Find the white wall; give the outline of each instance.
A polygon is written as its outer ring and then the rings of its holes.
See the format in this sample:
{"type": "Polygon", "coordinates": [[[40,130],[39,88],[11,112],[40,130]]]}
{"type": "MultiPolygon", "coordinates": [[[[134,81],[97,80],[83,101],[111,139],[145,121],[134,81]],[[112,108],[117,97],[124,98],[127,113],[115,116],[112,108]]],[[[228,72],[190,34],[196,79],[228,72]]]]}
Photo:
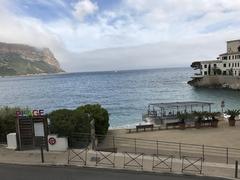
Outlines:
{"type": "Polygon", "coordinates": [[[48,143],[49,151],[66,151],[68,148],[68,139],[64,137],[58,137],[57,135],[53,134],[52,135],[48,135],[48,143]],[[50,144],[49,141],[50,138],[54,138],[56,141],[57,142],[53,145],[50,144]]]}
{"type": "Polygon", "coordinates": [[[17,147],[17,142],[16,133],[10,133],[8,134],[7,135],[7,148],[10,149],[14,149],[14,151],[17,147]]]}

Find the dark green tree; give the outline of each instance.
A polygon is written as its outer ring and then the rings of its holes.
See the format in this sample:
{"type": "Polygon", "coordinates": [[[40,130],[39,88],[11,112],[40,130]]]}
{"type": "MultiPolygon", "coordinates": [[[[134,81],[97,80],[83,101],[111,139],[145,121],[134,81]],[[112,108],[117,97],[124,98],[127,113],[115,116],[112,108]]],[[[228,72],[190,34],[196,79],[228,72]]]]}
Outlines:
{"type": "Polygon", "coordinates": [[[16,132],[16,111],[23,111],[27,109],[21,109],[17,107],[6,107],[8,106],[0,108],[0,136],[3,138],[5,138],[8,133],[16,132]]]}
{"type": "Polygon", "coordinates": [[[76,111],[85,113],[89,115],[90,119],[90,122],[93,118],[95,121],[95,133],[98,135],[106,135],[109,127],[109,114],[107,110],[101,107],[101,105],[97,104],[92,104],[94,105],[89,104],[87,105],[78,107],[76,110],[76,111]]]}
{"type": "Polygon", "coordinates": [[[95,133],[98,135],[106,135],[109,125],[109,115],[106,109],[102,108],[101,105],[97,104],[92,104],[94,105],[89,105],[81,106],[74,110],[70,110],[64,109],[54,111],[49,114],[50,122],[50,127],[51,133],[54,133],[59,135],[60,136],[65,136],[69,137],[74,133],[83,133],[90,134],[91,130],[91,126],[90,124],[93,119],[95,120],[95,133]]]}
{"type": "Polygon", "coordinates": [[[73,131],[74,133],[75,127],[75,123],[73,123],[73,112],[72,110],[64,109],[59,109],[61,110],[56,110],[52,112],[48,115],[50,119],[50,129],[51,133],[54,133],[59,135],[60,136],[66,136],[68,137],[73,131]]]}

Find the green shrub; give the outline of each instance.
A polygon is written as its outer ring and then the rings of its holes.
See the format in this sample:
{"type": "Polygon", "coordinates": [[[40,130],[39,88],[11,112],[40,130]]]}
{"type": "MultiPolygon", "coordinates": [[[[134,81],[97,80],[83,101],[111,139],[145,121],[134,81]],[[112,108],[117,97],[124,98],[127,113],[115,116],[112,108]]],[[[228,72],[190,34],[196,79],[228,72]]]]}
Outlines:
{"type": "Polygon", "coordinates": [[[60,136],[69,136],[70,133],[74,131],[74,125],[72,121],[71,122],[72,116],[73,111],[72,110],[64,109],[59,109],[54,111],[49,114],[49,117],[51,121],[50,124],[50,129],[51,133],[55,133],[59,135],[60,136]]]}
{"type": "Polygon", "coordinates": [[[16,111],[23,111],[27,109],[21,109],[17,107],[9,107],[5,106],[7,107],[1,107],[0,110],[0,135],[1,137],[5,136],[9,133],[16,132],[16,111]]]}
{"type": "Polygon", "coordinates": [[[54,133],[59,135],[60,136],[65,136],[69,137],[74,133],[85,133],[90,134],[91,130],[91,126],[90,123],[93,118],[95,121],[95,133],[98,135],[104,135],[107,133],[109,125],[109,115],[106,109],[102,108],[99,104],[95,104],[93,105],[89,105],[81,106],[74,110],[61,109],[59,110],[54,111],[49,114],[50,122],[50,127],[51,133],[54,133]]]}
{"type": "Polygon", "coordinates": [[[236,109],[230,110],[229,108],[225,113],[231,116],[229,118],[230,120],[234,120],[236,116],[238,116],[240,114],[240,110],[236,109]]]}
{"type": "Polygon", "coordinates": [[[107,110],[101,107],[101,105],[97,104],[92,105],[88,104],[88,105],[78,107],[76,110],[76,111],[86,113],[90,115],[90,119],[92,120],[93,118],[95,121],[95,133],[98,135],[103,135],[107,134],[107,133],[109,126],[109,115],[107,110]]]}

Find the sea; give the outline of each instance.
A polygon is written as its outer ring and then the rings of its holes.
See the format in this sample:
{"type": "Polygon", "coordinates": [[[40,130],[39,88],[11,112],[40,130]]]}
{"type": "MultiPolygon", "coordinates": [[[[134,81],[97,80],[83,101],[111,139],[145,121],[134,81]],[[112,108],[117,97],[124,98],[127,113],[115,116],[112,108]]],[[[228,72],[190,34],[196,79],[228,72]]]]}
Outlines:
{"type": "Polygon", "coordinates": [[[179,101],[199,101],[214,102],[213,110],[217,111],[221,111],[221,101],[225,101],[225,109],[240,108],[240,91],[223,89],[197,88],[191,86],[187,84],[195,72],[190,68],[163,68],[165,69],[135,70],[119,71],[97,72],[73,73],[56,74],[32,76],[10,77],[0,77],[0,106],[9,106],[28,107],[34,109],[42,109],[47,113],[57,109],[67,108],[68,109],[73,109],[81,105],[98,103],[108,110],[110,117],[110,128],[123,128],[132,127],[142,121],[142,115],[146,110],[148,104],[153,103],[179,101]]]}

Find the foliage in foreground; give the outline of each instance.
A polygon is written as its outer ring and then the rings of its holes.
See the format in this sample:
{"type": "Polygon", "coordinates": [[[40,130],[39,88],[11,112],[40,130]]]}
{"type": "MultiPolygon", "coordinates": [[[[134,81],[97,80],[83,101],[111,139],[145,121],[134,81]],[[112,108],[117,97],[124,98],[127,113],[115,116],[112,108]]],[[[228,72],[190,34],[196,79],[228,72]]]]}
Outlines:
{"type": "Polygon", "coordinates": [[[16,132],[16,125],[15,127],[16,119],[16,111],[22,110],[20,108],[16,107],[12,107],[4,106],[6,107],[1,107],[0,110],[0,135],[1,137],[6,136],[6,134],[14,132],[16,132]]]}
{"type": "Polygon", "coordinates": [[[218,115],[219,117],[220,113],[221,112],[210,112],[202,111],[204,112],[195,111],[191,113],[186,113],[188,112],[184,113],[180,114],[180,113],[177,114],[177,118],[182,122],[184,122],[186,120],[201,121],[205,119],[210,119],[215,120],[218,115]]]}
{"type": "Polygon", "coordinates": [[[109,125],[109,115],[106,109],[102,108],[101,105],[97,104],[92,104],[94,105],[89,105],[81,106],[77,108],[74,110],[62,109],[54,111],[49,114],[50,122],[51,122],[50,126],[50,130],[52,134],[53,133],[60,135],[58,136],[65,136],[69,137],[74,133],[86,133],[90,134],[91,129],[91,125],[90,124],[93,118],[95,121],[95,130],[96,134],[100,135],[104,135],[107,133],[109,125]]]}
{"type": "Polygon", "coordinates": [[[238,116],[240,114],[240,110],[236,109],[230,110],[229,108],[225,113],[229,115],[230,115],[229,119],[234,120],[236,116],[238,116]]]}

